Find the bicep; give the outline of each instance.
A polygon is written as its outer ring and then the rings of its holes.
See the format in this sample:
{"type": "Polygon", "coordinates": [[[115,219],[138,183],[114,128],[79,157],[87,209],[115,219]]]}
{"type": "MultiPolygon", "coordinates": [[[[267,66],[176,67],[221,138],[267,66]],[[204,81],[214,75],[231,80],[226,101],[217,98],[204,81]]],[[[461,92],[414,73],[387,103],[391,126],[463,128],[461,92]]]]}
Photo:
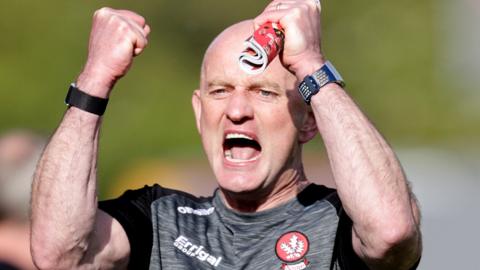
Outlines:
{"type": "Polygon", "coordinates": [[[128,264],[130,252],[130,244],[125,230],[119,222],[107,213],[99,209],[98,208],[96,216],[95,228],[90,237],[90,245],[88,248],[86,255],[82,261],[82,265],[86,268],[90,268],[89,265],[94,267],[96,269],[126,269],[128,264]]]}

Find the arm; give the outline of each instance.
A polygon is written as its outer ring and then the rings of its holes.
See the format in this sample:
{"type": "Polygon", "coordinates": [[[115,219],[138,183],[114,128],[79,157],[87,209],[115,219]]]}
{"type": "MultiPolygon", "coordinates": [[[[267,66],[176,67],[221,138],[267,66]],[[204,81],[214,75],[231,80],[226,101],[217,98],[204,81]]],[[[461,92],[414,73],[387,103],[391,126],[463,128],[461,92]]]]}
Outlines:
{"type": "MultiPolygon", "coordinates": [[[[340,198],[347,213],[353,222],[352,244],[355,251],[372,269],[409,269],[418,259],[421,252],[421,240],[419,228],[419,214],[417,205],[409,189],[402,169],[391,148],[354,102],[344,90],[335,84],[329,84],[324,87],[312,98],[311,105],[317,127],[325,143],[340,198]]],[[[290,2],[273,1],[255,21],[257,26],[267,21],[278,21],[285,29],[285,42],[282,63],[301,81],[306,75],[311,74],[323,65],[324,59],[320,45],[320,31],[319,10],[313,0],[301,0],[290,2]]]]}
{"type": "Polygon", "coordinates": [[[356,253],[373,269],[402,269],[409,269],[418,259],[420,252],[419,212],[416,203],[406,182],[405,176],[393,151],[344,90],[335,84],[329,84],[312,98],[312,106],[316,121],[318,127],[326,146],[339,196],[346,211],[353,222],[353,246],[356,253]]]}
{"type": "MultiPolygon", "coordinates": [[[[72,107],[67,110],[61,123],[44,151],[37,168],[32,189],[32,212],[31,249],[34,262],[41,269],[104,268],[125,268],[130,250],[127,237],[121,225],[107,214],[97,209],[96,180],[98,142],[101,117],[72,107]]],[[[125,74],[131,64],[133,56],[140,54],[147,43],[146,38],[150,30],[142,17],[132,12],[103,8],[95,13],[89,45],[88,59],[84,69],[77,80],[77,87],[93,96],[106,98],[117,80],[125,74]]]]}

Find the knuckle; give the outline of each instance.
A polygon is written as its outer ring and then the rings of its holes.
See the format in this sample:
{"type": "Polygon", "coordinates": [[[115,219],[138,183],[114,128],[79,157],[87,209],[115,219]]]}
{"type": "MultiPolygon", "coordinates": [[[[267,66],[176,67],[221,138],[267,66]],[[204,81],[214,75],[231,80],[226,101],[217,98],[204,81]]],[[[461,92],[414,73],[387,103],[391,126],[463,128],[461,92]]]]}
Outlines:
{"type": "Polygon", "coordinates": [[[125,22],[121,20],[120,19],[117,23],[117,28],[120,32],[125,34],[131,31],[131,29],[129,25],[125,22]]]}
{"type": "Polygon", "coordinates": [[[300,8],[305,11],[309,11],[309,10],[313,9],[314,6],[313,1],[308,1],[310,2],[305,2],[300,5],[300,8]]]}
{"type": "Polygon", "coordinates": [[[301,7],[297,6],[295,7],[293,7],[291,11],[291,15],[296,18],[300,18],[301,17],[303,12],[301,7]]]}
{"type": "Polygon", "coordinates": [[[115,14],[111,14],[108,18],[109,23],[113,25],[119,29],[124,30],[125,30],[130,27],[129,26],[128,24],[121,15],[115,14]]]}
{"type": "Polygon", "coordinates": [[[103,7],[95,11],[94,16],[97,17],[104,17],[109,13],[111,12],[111,8],[107,7],[103,7]]]}
{"type": "Polygon", "coordinates": [[[142,16],[139,15],[138,17],[141,24],[142,25],[144,25],[146,23],[146,19],[142,16]]]}
{"type": "Polygon", "coordinates": [[[150,26],[147,24],[144,26],[144,30],[147,36],[150,34],[151,30],[150,26]]]}
{"type": "Polygon", "coordinates": [[[313,11],[316,11],[318,9],[319,13],[321,10],[321,4],[320,0],[313,0],[307,1],[307,5],[308,3],[310,7],[313,11]]]}
{"type": "Polygon", "coordinates": [[[253,21],[255,25],[260,25],[261,22],[263,18],[261,15],[255,18],[254,19],[253,21]]]}

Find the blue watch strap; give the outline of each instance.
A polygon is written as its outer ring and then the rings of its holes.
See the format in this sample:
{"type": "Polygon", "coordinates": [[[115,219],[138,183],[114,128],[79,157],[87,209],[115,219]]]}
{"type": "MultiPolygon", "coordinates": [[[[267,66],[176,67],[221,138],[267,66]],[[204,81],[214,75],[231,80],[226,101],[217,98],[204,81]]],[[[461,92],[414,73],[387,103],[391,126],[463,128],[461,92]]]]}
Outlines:
{"type": "Polygon", "coordinates": [[[317,93],[319,92],[320,87],[313,76],[307,75],[304,79],[299,86],[299,91],[301,95],[307,104],[310,104],[311,97],[317,93]]]}
{"type": "Polygon", "coordinates": [[[321,87],[322,87],[329,83],[336,83],[343,87],[346,86],[345,85],[341,76],[332,64],[328,60],[321,68],[316,71],[311,75],[307,75],[304,79],[300,84],[298,90],[301,95],[307,104],[311,104],[310,103],[312,96],[318,93],[321,87]]]}

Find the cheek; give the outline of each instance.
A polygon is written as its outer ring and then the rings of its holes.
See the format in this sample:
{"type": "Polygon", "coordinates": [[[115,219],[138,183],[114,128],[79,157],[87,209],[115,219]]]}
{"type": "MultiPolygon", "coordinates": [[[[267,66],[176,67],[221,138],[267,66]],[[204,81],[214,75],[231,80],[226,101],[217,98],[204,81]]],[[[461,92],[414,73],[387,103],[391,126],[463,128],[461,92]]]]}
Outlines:
{"type": "Polygon", "coordinates": [[[271,137],[274,148],[290,148],[291,146],[296,140],[298,134],[298,130],[295,122],[298,122],[298,120],[294,120],[291,115],[289,111],[284,108],[282,109],[274,110],[270,110],[267,114],[268,120],[269,118],[267,135],[270,139],[271,137]]]}
{"type": "Polygon", "coordinates": [[[207,131],[213,128],[217,125],[219,125],[220,120],[222,116],[222,112],[221,107],[219,104],[215,104],[211,102],[205,101],[202,104],[202,116],[200,120],[202,124],[202,129],[203,131],[207,131]]]}
{"type": "Polygon", "coordinates": [[[275,128],[279,130],[287,131],[291,132],[295,132],[300,129],[303,118],[304,111],[303,108],[299,108],[294,105],[287,104],[283,104],[280,106],[278,106],[265,112],[271,119],[271,125],[275,128]]]}

